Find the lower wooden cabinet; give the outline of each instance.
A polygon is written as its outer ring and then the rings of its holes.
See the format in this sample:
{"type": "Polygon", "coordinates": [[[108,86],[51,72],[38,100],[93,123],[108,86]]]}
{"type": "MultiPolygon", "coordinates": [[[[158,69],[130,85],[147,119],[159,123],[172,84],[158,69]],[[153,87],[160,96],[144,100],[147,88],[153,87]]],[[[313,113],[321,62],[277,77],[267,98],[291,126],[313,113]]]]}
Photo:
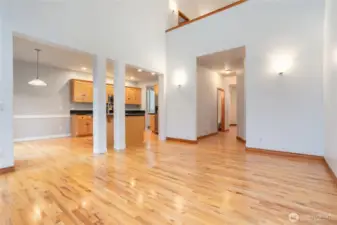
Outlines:
{"type": "Polygon", "coordinates": [[[158,128],[157,125],[158,127],[157,120],[157,115],[153,114],[151,114],[149,115],[150,123],[150,129],[153,133],[157,133],[158,128]]]}
{"type": "Polygon", "coordinates": [[[93,121],[92,116],[88,115],[72,115],[71,120],[71,131],[72,137],[76,137],[91,136],[93,135],[93,121]]]}

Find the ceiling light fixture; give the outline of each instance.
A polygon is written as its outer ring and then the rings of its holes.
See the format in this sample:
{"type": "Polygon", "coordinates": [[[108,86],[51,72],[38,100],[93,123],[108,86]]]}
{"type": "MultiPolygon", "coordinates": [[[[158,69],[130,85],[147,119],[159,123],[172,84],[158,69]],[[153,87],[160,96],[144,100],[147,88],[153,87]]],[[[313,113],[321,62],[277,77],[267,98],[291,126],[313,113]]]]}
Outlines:
{"type": "Polygon", "coordinates": [[[83,71],[87,71],[87,68],[86,67],[82,67],[81,70],[83,71]]]}
{"type": "Polygon", "coordinates": [[[134,77],[132,76],[131,75],[130,80],[134,80],[134,77]]]}
{"type": "Polygon", "coordinates": [[[47,83],[40,79],[39,76],[39,53],[42,51],[39,49],[35,49],[37,55],[36,72],[36,79],[34,79],[28,82],[28,84],[34,86],[38,86],[42,87],[47,86],[47,83]]]}
{"type": "Polygon", "coordinates": [[[150,73],[154,76],[157,74],[154,72],[150,73]]]}
{"type": "Polygon", "coordinates": [[[224,72],[227,74],[229,74],[233,72],[231,69],[229,69],[227,65],[226,66],[226,62],[224,66],[225,70],[224,72]]]}
{"type": "Polygon", "coordinates": [[[229,74],[233,72],[232,70],[228,69],[226,69],[225,72],[227,74],[229,74]]]}
{"type": "Polygon", "coordinates": [[[143,70],[142,69],[138,69],[138,72],[143,72],[143,70]]]}

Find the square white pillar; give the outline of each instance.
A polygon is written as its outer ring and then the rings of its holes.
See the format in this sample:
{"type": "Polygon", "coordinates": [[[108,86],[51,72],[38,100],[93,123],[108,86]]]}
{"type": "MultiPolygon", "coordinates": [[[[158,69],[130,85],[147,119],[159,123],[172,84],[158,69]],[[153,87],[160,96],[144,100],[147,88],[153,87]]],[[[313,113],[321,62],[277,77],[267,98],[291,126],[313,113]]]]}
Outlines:
{"type": "Polygon", "coordinates": [[[158,99],[159,105],[158,103],[159,111],[158,109],[159,119],[159,139],[163,141],[166,140],[166,94],[165,79],[164,75],[159,75],[158,77],[159,81],[158,84],[159,84],[158,88],[159,90],[159,95],[158,99]]]}
{"type": "Polygon", "coordinates": [[[106,58],[102,56],[94,56],[93,77],[94,88],[93,113],[93,135],[94,145],[93,150],[94,154],[104,154],[107,150],[107,132],[106,125],[107,127],[106,106],[106,58]]]}
{"type": "Polygon", "coordinates": [[[125,75],[126,67],[125,63],[119,61],[115,61],[114,64],[114,146],[115,150],[124,150],[126,147],[125,124],[125,75]]]}
{"type": "Polygon", "coordinates": [[[14,166],[14,156],[13,133],[13,36],[9,24],[0,18],[0,135],[0,169],[14,166]]]}

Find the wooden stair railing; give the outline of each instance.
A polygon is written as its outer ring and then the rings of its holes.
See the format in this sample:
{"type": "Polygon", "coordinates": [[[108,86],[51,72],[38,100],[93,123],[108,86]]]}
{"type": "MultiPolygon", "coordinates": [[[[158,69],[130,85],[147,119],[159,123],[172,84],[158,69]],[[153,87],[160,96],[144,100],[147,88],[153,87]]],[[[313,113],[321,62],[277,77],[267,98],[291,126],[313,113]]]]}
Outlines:
{"type": "Polygon", "coordinates": [[[179,28],[192,23],[205,18],[215,14],[223,11],[236,6],[248,1],[249,0],[240,0],[238,1],[221,8],[206,14],[191,20],[178,24],[178,25],[166,30],[166,32],[170,32],[171,31],[179,28]]]}

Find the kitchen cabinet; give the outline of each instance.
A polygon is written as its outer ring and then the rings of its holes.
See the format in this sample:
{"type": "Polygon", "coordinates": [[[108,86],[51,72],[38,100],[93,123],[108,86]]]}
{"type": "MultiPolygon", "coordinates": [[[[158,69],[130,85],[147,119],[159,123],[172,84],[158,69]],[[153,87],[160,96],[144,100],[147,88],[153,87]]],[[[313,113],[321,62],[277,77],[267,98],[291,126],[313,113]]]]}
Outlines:
{"type": "Polygon", "coordinates": [[[72,100],[73,102],[82,103],[92,103],[93,101],[93,83],[89,81],[73,80],[72,81],[71,85],[72,87],[71,91],[72,95],[72,100]]]}
{"type": "MultiPolygon", "coordinates": [[[[71,83],[71,96],[72,102],[81,103],[93,103],[93,82],[89,81],[77,80],[72,80],[71,83]]],[[[125,104],[137,105],[141,105],[142,104],[141,97],[141,88],[131,87],[126,87],[125,90],[125,104]]],[[[106,98],[108,102],[108,96],[114,95],[114,89],[113,85],[109,84],[106,84],[106,98]]]]}
{"type": "Polygon", "coordinates": [[[71,133],[73,137],[79,137],[88,136],[92,136],[93,132],[93,121],[92,116],[88,115],[72,115],[71,120],[71,133]]]}
{"type": "Polygon", "coordinates": [[[159,94],[159,90],[158,85],[155,85],[154,88],[155,95],[158,96],[159,94]]]}
{"type": "Polygon", "coordinates": [[[126,87],[125,90],[125,104],[140,105],[141,105],[141,88],[130,87],[126,87]]]}
{"type": "Polygon", "coordinates": [[[149,115],[150,123],[150,129],[153,133],[157,133],[157,115],[155,114],[151,114],[149,115]]]}

